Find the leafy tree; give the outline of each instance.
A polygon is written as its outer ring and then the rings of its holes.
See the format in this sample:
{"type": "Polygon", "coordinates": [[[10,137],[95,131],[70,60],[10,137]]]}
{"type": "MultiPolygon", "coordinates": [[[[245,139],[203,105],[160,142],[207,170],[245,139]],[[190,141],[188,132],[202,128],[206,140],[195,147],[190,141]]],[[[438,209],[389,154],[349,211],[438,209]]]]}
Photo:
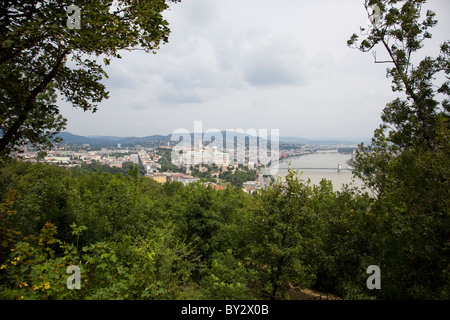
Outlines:
{"type": "MultiPolygon", "coordinates": [[[[406,98],[398,98],[387,105],[383,112],[382,117],[383,123],[380,133],[389,128],[387,140],[395,152],[400,152],[405,149],[411,147],[428,151],[441,151],[447,147],[449,130],[448,123],[450,84],[449,80],[450,66],[449,60],[450,48],[448,40],[441,45],[441,54],[436,58],[426,57],[418,63],[414,59],[416,54],[424,45],[425,40],[432,36],[428,29],[436,25],[435,13],[429,10],[421,22],[421,8],[425,1],[421,0],[405,1],[383,0],[365,0],[365,7],[369,16],[374,22],[365,39],[358,44],[359,35],[353,34],[347,44],[364,52],[374,49],[378,45],[382,45],[391,59],[382,63],[392,63],[393,67],[387,69],[387,76],[392,78],[392,91],[397,92],[403,92],[406,98]],[[446,80],[440,84],[436,80],[438,73],[444,73],[446,80]],[[375,8],[374,13],[369,12],[375,8]]],[[[444,181],[448,178],[443,174],[439,178],[444,181]]],[[[382,137],[376,137],[376,141],[382,142],[382,137]]]]}
{"type": "Polygon", "coordinates": [[[248,269],[247,270],[242,262],[235,258],[231,249],[229,249],[224,252],[215,252],[213,255],[210,268],[206,269],[206,274],[202,279],[202,289],[205,293],[206,299],[222,300],[242,300],[250,298],[250,293],[248,285],[252,278],[248,269]]]}
{"type": "Polygon", "coordinates": [[[354,34],[347,43],[366,53],[380,45],[387,53],[390,60],[374,62],[392,63],[392,67],[387,69],[387,76],[392,79],[392,90],[399,93],[400,97],[387,104],[382,113],[383,124],[376,130],[370,146],[361,145],[361,149],[357,154],[355,172],[376,192],[377,198],[372,210],[377,216],[379,223],[376,234],[380,265],[385,275],[383,297],[396,298],[437,298],[448,297],[450,285],[448,274],[449,263],[450,216],[448,176],[450,172],[449,151],[449,101],[450,43],[446,40],[440,47],[440,54],[435,58],[426,56],[421,59],[420,50],[431,36],[429,29],[437,24],[436,14],[429,9],[424,15],[421,11],[424,0],[399,1],[395,0],[365,0],[365,8],[374,25],[367,31],[363,29],[365,38],[359,42],[359,36],[354,34]]]}
{"type": "Polygon", "coordinates": [[[0,142],[0,152],[7,152],[15,149],[28,142],[40,147],[44,144],[51,145],[53,137],[65,126],[66,121],[59,113],[56,103],[57,91],[68,102],[84,110],[96,111],[98,103],[109,96],[105,86],[101,81],[107,75],[98,59],[102,55],[104,65],[108,65],[111,58],[120,58],[120,49],[139,49],[155,52],[161,44],[167,42],[169,33],[168,23],[162,18],[162,11],[168,8],[170,2],[176,2],[180,0],[158,0],[144,1],[122,0],[71,1],[7,0],[0,3],[0,109],[1,113],[0,128],[2,135],[0,142]],[[71,5],[78,5],[81,14],[80,28],[69,29],[67,7],[71,5]]]}
{"type": "Polygon", "coordinates": [[[217,191],[209,188],[203,188],[198,185],[190,185],[184,194],[187,199],[186,203],[186,207],[182,212],[182,224],[184,232],[186,236],[186,242],[194,245],[197,253],[201,255],[203,260],[209,259],[214,251],[216,243],[215,244],[216,237],[220,232],[223,219],[218,209],[217,191]]]}
{"type": "Polygon", "coordinates": [[[171,152],[171,151],[166,149],[158,148],[157,151],[160,156],[161,154],[161,158],[157,161],[159,162],[157,163],[161,165],[161,171],[164,172],[181,172],[183,171],[172,163],[171,152]]]}
{"type": "Polygon", "coordinates": [[[223,172],[219,174],[219,179],[221,179],[227,182],[236,187],[241,188],[243,187],[243,183],[247,181],[253,181],[257,179],[256,171],[250,170],[246,167],[240,168],[240,167],[236,169],[234,173],[230,170],[223,172]]]}
{"type": "Polygon", "coordinates": [[[7,260],[0,268],[0,274],[1,284],[0,297],[4,299],[35,300],[48,299],[122,299],[127,298],[128,292],[127,274],[124,267],[109,243],[101,242],[86,246],[80,251],[72,245],[63,242],[56,238],[57,227],[50,223],[45,223],[38,237],[30,236],[16,243],[7,260]],[[82,283],[79,290],[68,290],[66,285],[68,276],[66,270],[69,265],[76,265],[80,268],[82,275],[82,283]],[[58,248],[62,254],[55,254],[54,248],[58,248]]]}
{"type": "Polygon", "coordinates": [[[312,285],[315,278],[313,266],[306,261],[308,247],[312,238],[308,228],[311,224],[312,212],[308,204],[311,193],[311,187],[297,179],[296,172],[289,169],[289,173],[286,177],[286,185],[279,181],[271,186],[269,190],[259,195],[254,206],[253,215],[250,222],[253,226],[251,236],[254,242],[249,247],[252,252],[251,263],[257,275],[259,287],[263,295],[267,295],[274,299],[278,297],[284,298],[284,294],[291,284],[297,287],[306,287],[312,285]]]}
{"type": "Polygon", "coordinates": [[[101,162],[95,160],[90,163],[82,163],[81,165],[74,168],[77,171],[89,173],[87,172],[102,172],[100,171],[107,172],[113,174],[119,173],[122,174],[126,174],[126,167],[125,169],[123,165],[122,168],[114,167],[110,167],[110,166],[106,164],[102,164],[101,162]]]}
{"type": "Polygon", "coordinates": [[[192,272],[198,267],[194,262],[199,258],[193,253],[193,249],[184,243],[174,234],[173,225],[167,221],[164,228],[156,228],[151,235],[134,238],[130,236],[125,236],[123,240],[115,243],[118,257],[124,264],[128,270],[129,299],[183,299],[189,297],[189,292],[185,288],[195,286],[191,278],[192,272]]]}
{"type": "Polygon", "coordinates": [[[16,195],[16,192],[10,190],[7,197],[4,202],[0,203],[0,264],[5,260],[5,253],[10,249],[12,244],[16,243],[18,236],[22,233],[13,229],[11,223],[12,217],[17,213],[12,209],[16,195]]]}
{"type": "Polygon", "coordinates": [[[315,267],[317,280],[314,286],[319,290],[333,293],[342,298],[359,299],[365,299],[376,294],[378,290],[368,290],[366,286],[367,275],[366,270],[367,266],[379,263],[374,236],[376,228],[376,220],[370,209],[375,199],[371,199],[367,193],[363,193],[356,188],[345,187],[335,193],[330,181],[322,180],[319,185],[313,187],[310,206],[314,213],[314,217],[309,227],[312,234],[312,240],[307,248],[308,260],[315,267]]]}

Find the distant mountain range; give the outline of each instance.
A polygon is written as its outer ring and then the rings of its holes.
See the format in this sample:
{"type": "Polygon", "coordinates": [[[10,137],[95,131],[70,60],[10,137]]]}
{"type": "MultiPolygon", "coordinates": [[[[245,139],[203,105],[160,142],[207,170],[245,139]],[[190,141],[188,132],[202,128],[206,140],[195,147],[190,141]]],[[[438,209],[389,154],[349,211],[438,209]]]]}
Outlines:
{"type": "MultiPolygon", "coordinates": [[[[57,135],[63,139],[63,143],[78,145],[88,144],[93,147],[115,147],[119,144],[123,147],[127,146],[140,145],[144,147],[153,147],[161,145],[167,145],[171,140],[171,135],[155,135],[143,137],[129,137],[107,136],[86,136],[76,135],[69,132],[62,132],[57,135]]],[[[304,144],[315,145],[348,145],[357,144],[361,142],[368,142],[368,139],[357,140],[357,139],[352,140],[348,139],[344,140],[334,139],[309,139],[294,137],[280,137],[279,139],[280,143],[304,144]]],[[[236,134],[241,137],[246,135],[243,133],[236,134]]]]}
{"type": "Polygon", "coordinates": [[[89,144],[89,146],[98,147],[109,147],[113,146],[117,147],[118,143],[122,146],[127,146],[140,145],[146,147],[152,147],[164,144],[167,144],[170,140],[170,136],[156,135],[144,137],[128,137],[106,136],[86,136],[76,135],[69,132],[62,132],[57,135],[62,138],[64,143],[78,145],[89,144]]]}
{"type": "Polygon", "coordinates": [[[362,143],[369,144],[371,140],[370,138],[364,138],[360,139],[354,138],[335,139],[331,138],[325,139],[326,138],[316,139],[312,139],[293,137],[280,137],[280,142],[289,143],[315,145],[353,145],[362,143]]]}

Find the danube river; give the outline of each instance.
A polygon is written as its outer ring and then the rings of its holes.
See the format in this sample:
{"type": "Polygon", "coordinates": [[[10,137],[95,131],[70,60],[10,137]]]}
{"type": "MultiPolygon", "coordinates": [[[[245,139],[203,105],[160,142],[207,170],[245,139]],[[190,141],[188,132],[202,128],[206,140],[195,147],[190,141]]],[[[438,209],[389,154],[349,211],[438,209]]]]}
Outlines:
{"type": "Polygon", "coordinates": [[[346,162],[351,159],[352,155],[340,153],[335,150],[329,150],[325,151],[320,151],[316,153],[303,155],[282,160],[279,164],[279,168],[277,173],[273,174],[274,178],[282,177],[283,181],[288,172],[289,163],[292,169],[298,170],[299,175],[301,172],[301,179],[307,181],[309,178],[313,184],[319,184],[322,179],[324,178],[332,181],[334,190],[340,190],[343,184],[351,184],[359,187],[363,185],[361,180],[353,176],[352,171],[352,167],[346,162]],[[338,166],[342,169],[338,172],[338,166]]]}

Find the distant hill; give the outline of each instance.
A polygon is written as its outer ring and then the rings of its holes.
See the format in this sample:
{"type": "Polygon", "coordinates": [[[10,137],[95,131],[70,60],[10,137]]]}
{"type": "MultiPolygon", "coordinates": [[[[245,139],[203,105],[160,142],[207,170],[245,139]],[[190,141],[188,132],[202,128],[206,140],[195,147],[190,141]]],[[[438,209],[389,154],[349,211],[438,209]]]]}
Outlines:
{"type": "MultiPolygon", "coordinates": [[[[57,135],[62,138],[64,143],[78,145],[88,144],[94,147],[116,147],[119,143],[123,147],[127,146],[140,145],[144,147],[153,147],[161,145],[167,145],[171,140],[171,135],[155,135],[143,137],[128,137],[106,136],[86,136],[76,135],[69,132],[62,132],[57,135]]],[[[290,143],[316,145],[345,145],[358,144],[361,142],[368,142],[368,139],[341,140],[337,139],[309,139],[294,137],[282,137],[279,138],[280,143],[290,143]]],[[[235,133],[240,138],[242,138],[249,135],[242,133],[235,133]]],[[[223,140],[226,136],[225,131],[222,131],[223,140]]],[[[191,133],[191,138],[193,138],[195,134],[191,133]]],[[[267,140],[271,140],[269,136],[267,140]]]]}
{"type": "Polygon", "coordinates": [[[63,139],[63,142],[69,144],[75,144],[79,145],[86,144],[93,144],[91,143],[98,141],[94,138],[90,138],[83,136],[73,134],[69,132],[62,132],[57,135],[57,136],[63,139]]]}
{"type": "Polygon", "coordinates": [[[301,144],[316,145],[349,145],[358,144],[362,142],[366,143],[370,143],[370,139],[364,138],[360,139],[354,138],[356,139],[337,139],[339,138],[333,139],[310,139],[294,137],[280,137],[280,143],[284,142],[285,143],[301,144]]]}
{"type": "Polygon", "coordinates": [[[146,147],[152,147],[167,143],[170,139],[170,136],[156,135],[144,137],[127,137],[105,136],[85,136],[75,135],[69,132],[62,132],[57,135],[63,139],[62,143],[78,145],[89,144],[89,146],[98,147],[116,147],[119,143],[122,146],[127,146],[140,145],[146,147]]]}

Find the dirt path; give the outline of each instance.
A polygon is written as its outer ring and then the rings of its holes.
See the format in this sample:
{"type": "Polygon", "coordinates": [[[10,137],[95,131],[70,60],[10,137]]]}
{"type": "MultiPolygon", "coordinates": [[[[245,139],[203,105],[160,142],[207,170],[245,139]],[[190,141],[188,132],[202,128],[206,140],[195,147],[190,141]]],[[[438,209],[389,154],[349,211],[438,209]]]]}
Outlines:
{"type": "Polygon", "coordinates": [[[300,289],[300,291],[296,290],[293,286],[288,290],[288,294],[291,300],[340,300],[340,298],[332,294],[329,294],[310,289],[300,289]]]}

